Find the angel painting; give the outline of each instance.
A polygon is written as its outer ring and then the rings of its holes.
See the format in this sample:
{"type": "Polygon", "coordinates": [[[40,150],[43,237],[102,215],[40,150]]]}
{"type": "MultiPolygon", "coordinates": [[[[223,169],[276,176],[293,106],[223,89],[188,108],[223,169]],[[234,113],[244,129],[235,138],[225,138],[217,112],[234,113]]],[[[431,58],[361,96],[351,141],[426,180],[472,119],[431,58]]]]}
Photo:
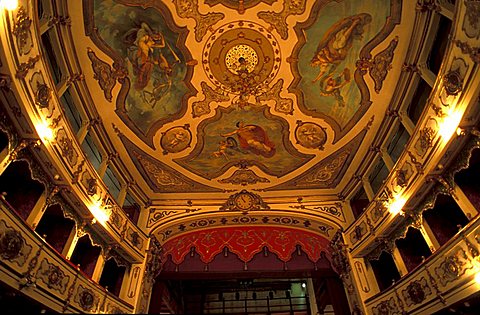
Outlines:
{"type": "MultiPolygon", "coordinates": [[[[239,149],[246,150],[254,154],[259,155],[266,157],[272,157],[275,153],[276,149],[274,143],[270,141],[266,131],[260,126],[252,124],[245,124],[241,121],[236,124],[237,129],[227,133],[220,135],[230,141],[234,138],[231,138],[236,135],[239,145],[239,149]]],[[[225,142],[227,144],[229,143],[225,142]]]]}
{"type": "Polygon", "coordinates": [[[148,24],[143,22],[139,28],[133,28],[124,35],[124,43],[128,46],[127,51],[128,60],[131,62],[135,79],[133,86],[138,91],[142,91],[142,98],[153,108],[163,95],[168,91],[172,84],[173,65],[181,61],[160,32],[152,29],[148,24]],[[167,58],[166,53],[170,55],[173,60],[169,61],[167,58]]]}
{"type": "Polygon", "coordinates": [[[324,75],[327,76],[332,74],[336,69],[346,58],[352,46],[353,41],[361,39],[364,31],[364,26],[371,22],[372,18],[368,13],[362,13],[353,16],[347,17],[335,23],[328,29],[319,43],[315,54],[311,60],[310,65],[313,67],[319,67],[319,72],[313,82],[319,81],[324,75]]]}

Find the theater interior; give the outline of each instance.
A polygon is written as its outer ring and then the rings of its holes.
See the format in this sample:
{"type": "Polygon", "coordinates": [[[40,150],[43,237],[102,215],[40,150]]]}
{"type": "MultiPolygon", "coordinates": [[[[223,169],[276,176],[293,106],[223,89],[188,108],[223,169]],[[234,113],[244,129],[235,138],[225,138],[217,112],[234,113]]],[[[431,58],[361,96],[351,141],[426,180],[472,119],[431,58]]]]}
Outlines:
{"type": "Polygon", "coordinates": [[[0,0],[0,307],[2,314],[106,313],[111,314],[270,314],[311,315],[479,314],[480,306],[480,2],[475,0],[133,0],[0,0]]]}

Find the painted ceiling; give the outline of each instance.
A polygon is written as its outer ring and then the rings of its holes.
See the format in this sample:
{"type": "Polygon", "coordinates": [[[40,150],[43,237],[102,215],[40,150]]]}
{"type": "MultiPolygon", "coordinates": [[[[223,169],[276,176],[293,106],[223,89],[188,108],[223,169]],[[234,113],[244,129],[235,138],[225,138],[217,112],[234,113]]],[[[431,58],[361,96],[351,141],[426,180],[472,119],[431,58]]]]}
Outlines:
{"type": "Polygon", "coordinates": [[[245,189],[280,196],[317,195],[336,196],[357,172],[389,105],[409,41],[401,38],[409,26],[401,26],[402,1],[352,0],[302,0],[176,0],[163,2],[158,0],[87,0],[69,2],[69,10],[83,12],[83,23],[72,23],[74,43],[94,105],[117,152],[127,166],[136,182],[154,199],[170,198],[186,192],[187,197],[231,193],[245,189]]]}

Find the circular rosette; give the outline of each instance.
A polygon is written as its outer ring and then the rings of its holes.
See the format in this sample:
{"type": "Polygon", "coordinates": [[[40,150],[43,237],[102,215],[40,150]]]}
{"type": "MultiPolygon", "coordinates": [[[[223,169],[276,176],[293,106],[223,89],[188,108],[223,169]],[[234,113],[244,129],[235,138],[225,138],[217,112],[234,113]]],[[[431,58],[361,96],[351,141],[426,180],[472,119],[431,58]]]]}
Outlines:
{"type": "Polygon", "coordinates": [[[210,36],[205,45],[202,63],[205,71],[209,79],[217,86],[224,90],[237,94],[255,94],[248,89],[260,84],[267,85],[272,81],[278,72],[281,58],[278,42],[264,27],[252,22],[246,23],[242,21],[236,21],[223,26],[210,36]]]}

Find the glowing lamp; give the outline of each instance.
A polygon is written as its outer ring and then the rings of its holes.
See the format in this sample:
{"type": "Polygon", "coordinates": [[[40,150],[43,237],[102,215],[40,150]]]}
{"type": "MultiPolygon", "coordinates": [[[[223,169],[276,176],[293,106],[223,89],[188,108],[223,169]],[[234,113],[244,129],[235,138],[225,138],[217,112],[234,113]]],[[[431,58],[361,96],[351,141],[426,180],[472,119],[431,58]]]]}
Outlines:
{"type": "Polygon", "coordinates": [[[444,117],[443,121],[439,127],[438,133],[439,133],[443,140],[444,141],[448,141],[457,130],[459,124],[462,117],[462,113],[458,111],[453,111],[449,113],[448,114],[448,115],[444,117]]]}
{"type": "Polygon", "coordinates": [[[54,141],[54,133],[51,127],[49,126],[45,123],[40,123],[35,126],[38,134],[42,140],[49,142],[51,142],[53,139],[54,141]]]}
{"type": "Polygon", "coordinates": [[[1,7],[7,10],[12,11],[16,9],[17,9],[18,5],[18,0],[0,0],[0,7],[1,7]]]}
{"type": "Polygon", "coordinates": [[[476,283],[480,285],[480,271],[477,271],[475,274],[474,279],[476,283]]]}
{"type": "Polygon", "coordinates": [[[111,213],[111,209],[101,206],[101,203],[96,203],[89,207],[90,210],[97,222],[100,222],[103,226],[109,220],[111,213]]]}
{"type": "Polygon", "coordinates": [[[398,197],[395,197],[394,201],[388,205],[388,210],[392,215],[396,215],[400,213],[401,213],[402,209],[406,202],[407,201],[406,198],[400,196],[396,196],[398,197]]]}

